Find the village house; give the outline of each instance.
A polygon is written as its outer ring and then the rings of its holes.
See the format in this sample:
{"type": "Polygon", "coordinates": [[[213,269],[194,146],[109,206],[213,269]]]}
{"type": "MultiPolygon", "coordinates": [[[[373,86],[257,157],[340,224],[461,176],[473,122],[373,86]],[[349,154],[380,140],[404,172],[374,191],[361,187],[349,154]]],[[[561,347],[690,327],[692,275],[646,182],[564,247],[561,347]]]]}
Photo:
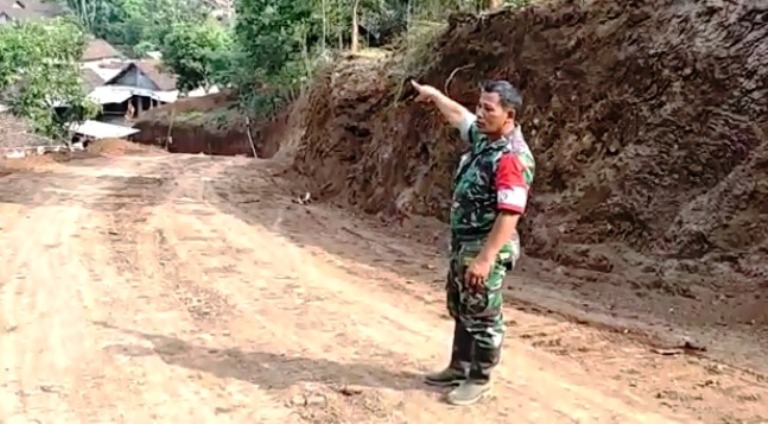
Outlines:
{"type": "Polygon", "coordinates": [[[82,75],[85,91],[89,94],[115,76],[120,72],[121,63],[125,57],[112,45],[101,39],[91,39],[88,43],[84,52],[81,58],[82,68],[82,75]]]}
{"type": "MultiPolygon", "coordinates": [[[[131,121],[146,111],[163,104],[175,102],[180,94],[176,89],[176,76],[162,71],[160,57],[155,57],[137,60],[129,60],[117,49],[104,40],[95,38],[89,40],[81,59],[83,87],[90,99],[102,106],[102,112],[95,120],[72,124],[71,129],[77,134],[86,138],[98,138],[127,135],[127,131],[136,132],[129,127],[131,121]]],[[[55,2],[46,0],[0,0],[0,24],[57,17],[65,14],[65,9],[55,2]]],[[[59,113],[68,106],[62,104],[54,106],[59,113]]]]}
{"type": "Polygon", "coordinates": [[[122,63],[116,63],[108,65],[101,65],[103,69],[114,69],[114,74],[100,86],[91,91],[90,98],[103,106],[103,122],[120,123],[132,120],[144,112],[163,104],[176,102],[179,93],[176,89],[176,77],[161,70],[160,61],[152,59],[143,59],[122,63]]]}
{"type": "Polygon", "coordinates": [[[103,53],[95,54],[93,49],[83,58],[91,61],[83,63],[83,82],[91,100],[101,105],[102,113],[93,120],[72,124],[69,129],[78,135],[75,140],[84,140],[106,138],[127,138],[139,131],[132,128],[131,121],[142,113],[159,105],[173,102],[177,100],[176,79],[173,75],[161,71],[160,61],[152,59],[134,60],[126,60],[109,52],[109,48],[103,45],[98,49],[103,53]]]}
{"type": "MultiPolygon", "coordinates": [[[[133,110],[146,110],[153,104],[166,103],[168,98],[175,102],[175,94],[163,94],[162,90],[174,92],[176,81],[155,70],[153,64],[138,62],[127,62],[122,54],[105,40],[92,38],[88,42],[81,59],[84,90],[92,100],[101,104],[105,112],[96,119],[122,121],[129,111],[134,114],[133,110]],[[138,74],[133,68],[139,66],[152,77],[144,79],[137,77],[142,83],[132,83],[124,76],[138,74]],[[148,88],[162,91],[148,93],[140,92],[146,85],[146,79],[154,83],[148,88]],[[117,90],[118,84],[124,84],[123,89],[117,90]],[[107,84],[112,84],[113,88],[104,89],[107,84]]],[[[53,18],[64,15],[66,11],[58,2],[47,0],[0,0],[0,25],[10,23],[53,18]]],[[[70,129],[77,139],[94,139],[110,137],[126,137],[138,131],[133,129],[94,120],[90,120],[80,123],[71,123],[70,129]]],[[[5,106],[0,105],[0,119],[8,131],[3,135],[7,144],[12,138],[15,143],[27,143],[32,135],[27,131],[11,131],[11,122],[20,123],[21,121],[11,115],[5,106]]],[[[60,112],[68,106],[58,104],[55,109],[60,112]]],[[[12,128],[19,128],[18,124],[12,128]]]]}

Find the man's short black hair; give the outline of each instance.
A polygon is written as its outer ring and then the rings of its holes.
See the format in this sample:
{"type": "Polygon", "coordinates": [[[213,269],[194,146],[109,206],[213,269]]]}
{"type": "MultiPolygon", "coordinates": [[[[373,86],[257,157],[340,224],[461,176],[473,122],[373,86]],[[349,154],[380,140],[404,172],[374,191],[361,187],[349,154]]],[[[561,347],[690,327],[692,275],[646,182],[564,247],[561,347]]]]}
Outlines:
{"type": "Polygon", "coordinates": [[[513,110],[514,112],[515,119],[519,118],[522,111],[523,101],[522,95],[519,89],[509,82],[505,80],[489,80],[491,81],[486,81],[481,84],[482,91],[489,93],[495,93],[499,95],[500,101],[503,107],[513,110]]]}

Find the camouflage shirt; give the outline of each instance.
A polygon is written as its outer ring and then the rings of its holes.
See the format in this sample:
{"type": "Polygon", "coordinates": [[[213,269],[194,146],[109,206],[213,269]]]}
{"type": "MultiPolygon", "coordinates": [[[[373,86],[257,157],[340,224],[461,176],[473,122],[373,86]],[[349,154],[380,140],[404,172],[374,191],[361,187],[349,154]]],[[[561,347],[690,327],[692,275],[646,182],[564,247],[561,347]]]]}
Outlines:
{"type": "Polygon", "coordinates": [[[453,195],[450,219],[452,237],[457,241],[484,241],[490,233],[500,210],[523,215],[527,205],[528,193],[534,177],[535,163],[533,156],[523,137],[519,126],[510,134],[496,141],[492,141],[478,130],[475,115],[468,115],[461,129],[462,138],[470,144],[470,150],[462,156],[453,180],[453,195]]]}

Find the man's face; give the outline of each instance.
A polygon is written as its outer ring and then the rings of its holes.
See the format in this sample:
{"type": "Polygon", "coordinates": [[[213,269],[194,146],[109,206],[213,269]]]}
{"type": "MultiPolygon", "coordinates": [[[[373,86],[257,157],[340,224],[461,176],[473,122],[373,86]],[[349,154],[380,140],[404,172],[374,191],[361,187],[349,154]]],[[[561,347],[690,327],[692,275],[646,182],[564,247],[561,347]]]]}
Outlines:
{"type": "Polygon", "coordinates": [[[476,111],[478,129],[483,133],[488,134],[503,134],[506,124],[513,122],[513,117],[510,111],[504,108],[500,101],[499,95],[494,92],[488,92],[482,91],[476,111]]]}

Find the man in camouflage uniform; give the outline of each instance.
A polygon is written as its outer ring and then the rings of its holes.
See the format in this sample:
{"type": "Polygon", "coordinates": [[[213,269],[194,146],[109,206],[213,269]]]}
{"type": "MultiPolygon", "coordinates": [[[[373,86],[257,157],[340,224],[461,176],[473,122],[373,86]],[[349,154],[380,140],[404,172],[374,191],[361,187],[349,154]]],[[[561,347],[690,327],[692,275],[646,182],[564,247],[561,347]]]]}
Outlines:
{"type": "Polygon", "coordinates": [[[433,87],[412,82],[419,95],[419,100],[431,102],[439,109],[451,125],[459,129],[462,139],[470,144],[469,151],[463,155],[454,177],[452,206],[450,215],[451,237],[451,248],[447,287],[447,307],[455,323],[452,354],[449,366],[442,371],[426,375],[427,384],[449,387],[458,386],[447,395],[448,402],[457,405],[473,404],[491,389],[491,370],[499,363],[504,330],[502,314],[502,285],[504,276],[512,269],[520,254],[520,244],[516,229],[519,218],[524,213],[536,163],[517,123],[522,104],[522,97],[519,91],[507,81],[491,81],[483,85],[475,115],[433,87]]]}

